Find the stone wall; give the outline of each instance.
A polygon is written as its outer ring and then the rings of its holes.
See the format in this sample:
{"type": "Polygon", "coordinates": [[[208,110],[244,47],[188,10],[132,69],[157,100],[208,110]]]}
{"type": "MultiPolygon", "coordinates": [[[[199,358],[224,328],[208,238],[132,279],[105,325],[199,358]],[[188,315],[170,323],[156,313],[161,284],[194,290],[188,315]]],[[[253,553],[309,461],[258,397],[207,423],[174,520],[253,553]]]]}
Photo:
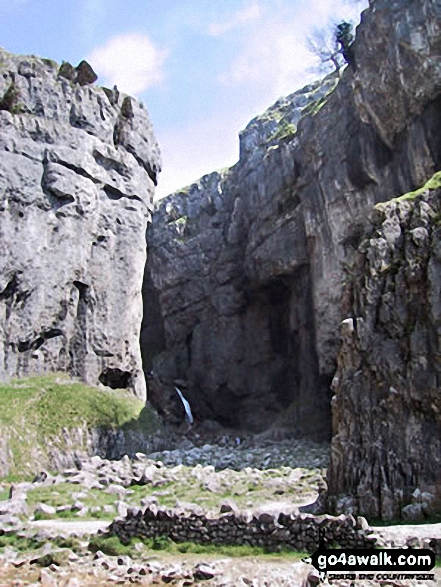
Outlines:
{"type": "Polygon", "coordinates": [[[146,109],[142,104],[113,90],[93,85],[96,75],[84,61],[76,69],[66,63],[59,67],[54,62],[32,56],[16,56],[0,49],[0,379],[48,371],[66,371],[88,383],[131,388],[140,397],[145,397],[145,381],[142,373],[139,338],[142,315],[141,287],[146,255],[145,232],[150,213],[157,174],[160,170],[159,150],[146,109]]]}
{"type": "Polygon", "coordinates": [[[441,187],[441,174],[437,173],[422,191],[376,206],[371,218],[372,228],[361,244],[349,269],[343,300],[342,346],[339,357],[339,367],[334,380],[335,395],[333,401],[334,433],[328,477],[330,506],[333,510],[387,519],[403,517],[409,520],[422,520],[441,511],[441,337],[441,187]]]}
{"type": "Polygon", "coordinates": [[[109,527],[108,533],[118,536],[122,543],[128,543],[132,537],[141,538],[167,537],[178,543],[188,541],[204,544],[223,544],[244,545],[264,547],[275,550],[283,548],[312,553],[317,549],[321,539],[344,548],[374,548],[377,538],[361,519],[357,521],[351,516],[315,516],[279,514],[275,516],[267,513],[254,515],[250,514],[228,513],[215,517],[198,514],[183,515],[177,512],[152,506],[142,509],[131,509],[125,518],[116,518],[109,527]]]}
{"type": "Polygon", "coordinates": [[[225,424],[257,431],[282,425],[294,435],[328,439],[331,433],[330,384],[335,373],[340,342],[341,300],[345,263],[350,262],[368,224],[368,214],[375,204],[420,186],[441,167],[441,112],[440,6],[435,0],[375,0],[363,14],[354,46],[354,63],[346,69],[336,88],[333,78],[308,86],[277,103],[249,124],[240,137],[240,160],[233,168],[212,174],[160,202],[147,236],[151,254],[147,264],[145,285],[157,304],[157,312],[145,306],[145,328],[153,315],[160,317],[148,335],[162,341],[159,346],[144,351],[145,367],[152,370],[172,393],[177,379],[198,419],[214,418],[225,424]]]}

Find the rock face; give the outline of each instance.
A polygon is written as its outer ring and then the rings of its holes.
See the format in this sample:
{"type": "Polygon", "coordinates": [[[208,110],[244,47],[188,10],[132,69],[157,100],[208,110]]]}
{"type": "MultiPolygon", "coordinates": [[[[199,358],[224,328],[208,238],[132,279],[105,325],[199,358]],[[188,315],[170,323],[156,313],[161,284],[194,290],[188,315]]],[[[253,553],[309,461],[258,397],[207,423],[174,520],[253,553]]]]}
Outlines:
{"type": "Polygon", "coordinates": [[[351,260],[366,228],[368,213],[376,203],[419,187],[441,167],[441,27],[441,7],[435,0],[375,0],[363,15],[354,46],[354,59],[335,88],[331,78],[322,85],[311,85],[281,101],[250,123],[240,137],[240,161],[231,169],[206,176],[193,185],[161,201],[148,234],[150,253],[144,280],[145,302],[143,339],[151,342],[144,346],[144,367],[152,370],[169,390],[178,379],[196,418],[213,418],[230,425],[261,431],[276,422],[290,428],[293,434],[325,438],[330,436],[330,384],[335,373],[340,334],[343,264],[351,260]],[[149,309],[149,300],[154,301],[157,310],[149,309]]]}
{"type": "Polygon", "coordinates": [[[45,371],[67,371],[89,383],[130,388],[141,397],[146,394],[139,349],[139,334],[142,314],[141,287],[146,254],[145,231],[151,208],[156,175],[160,170],[160,155],[144,105],[117,91],[90,85],[97,77],[85,61],[76,68],[65,62],[59,69],[55,63],[33,57],[14,56],[0,49],[0,243],[0,378],[45,371]]]}
{"type": "Polygon", "coordinates": [[[344,296],[342,332],[343,342],[339,357],[339,368],[334,380],[335,394],[333,401],[334,433],[328,479],[331,507],[339,512],[362,513],[378,518],[391,519],[403,516],[409,519],[421,519],[441,510],[441,397],[439,392],[441,380],[441,186],[441,172],[427,185],[435,188],[422,190],[420,195],[404,197],[376,207],[370,234],[361,244],[354,258],[344,296]]]}

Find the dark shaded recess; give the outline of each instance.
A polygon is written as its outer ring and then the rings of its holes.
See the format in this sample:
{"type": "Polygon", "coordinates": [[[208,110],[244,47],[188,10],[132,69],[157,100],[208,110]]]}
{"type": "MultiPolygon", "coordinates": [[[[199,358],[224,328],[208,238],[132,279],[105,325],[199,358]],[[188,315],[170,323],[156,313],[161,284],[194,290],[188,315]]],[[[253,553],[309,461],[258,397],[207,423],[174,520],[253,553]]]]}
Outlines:
{"type": "Polygon", "coordinates": [[[226,384],[220,386],[218,393],[218,398],[214,398],[214,401],[213,405],[206,397],[207,408],[211,410],[215,413],[215,420],[220,424],[226,428],[241,429],[241,415],[242,407],[237,405],[237,399],[233,392],[229,388],[226,384]]]}
{"type": "Polygon", "coordinates": [[[6,286],[4,290],[0,293],[0,301],[2,301],[12,297],[13,295],[17,293],[19,284],[18,280],[17,275],[13,275],[13,276],[6,286]]]}
{"type": "Polygon", "coordinates": [[[73,104],[70,111],[69,118],[69,122],[72,127],[80,129],[92,134],[96,131],[94,125],[89,122],[87,118],[84,114],[78,114],[76,108],[75,104],[73,104]]]}
{"type": "Polygon", "coordinates": [[[192,349],[193,333],[193,329],[186,337],[187,358],[187,364],[191,366],[192,356],[192,349]]]}
{"type": "Polygon", "coordinates": [[[113,389],[119,389],[130,388],[132,381],[132,375],[129,371],[124,371],[118,368],[107,368],[102,371],[99,377],[99,381],[104,385],[113,389]]]}
{"type": "Polygon", "coordinates": [[[141,327],[140,342],[143,369],[147,372],[152,370],[154,357],[160,353],[165,349],[165,337],[164,322],[160,300],[159,292],[155,287],[149,271],[147,262],[144,273],[142,290],[143,304],[143,318],[141,327]]]}
{"type": "Polygon", "coordinates": [[[63,332],[59,329],[54,328],[47,331],[42,332],[35,340],[19,342],[17,346],[17,350],[21,353],[31,350],[36,350],[42,346],[46,340],[57,337],[63,335],[63,332]]]}
{"type": "Polygon", "coordinates": [[[78,289],[79,295],[77,306],[75,325],[75,331],[74,335],[69,342],[69,348],[70,364],[69,369],[73,375],[81,377],[84,365],[84,358],[86,353],[87,331],[87,320],[88,306],[90,302],[90,289],[88,285],[80,281],[73,281],[73,286],[78,289]]]}
{"type": "Polygon", "coordinates": [[[13,81],[8,88],[0,101],[0,110],[5,110],[13,113],[18,106],[18,102],[20,94],[19,88],[16,85],[14,81],[13,81]]]}
{"type": "Polygon", "coordinates": [[[94,150],[92,154],[97,164],[107,170],[111,170],[115,171],[120,175],[126,178],[130,178],[130,171],[127,166],[113,159],[106,157],[96,150],[94,150]]]}
{"type": "MultiPolygon", "coordinates": [[[[64,167],[73,171],[77,174],[90,180],[94,183],[98,184],[102,182],[89,174],[84,170],[84,168],[76,166],[75,165],[62,160],[53,161],[63,167],[64,167]]],[[[49,160],[45,159],[44,162],[45,163],[49,160]]]]}
{"type": "Polygon", "coordinates": [[[369,172],[368,166],[376,170],[380,170],[390,163],[393,157],[393,152],[383,141],[373,126],[363,123],[357,118],[354,115],[348,127],[349,138],[346,144],[346,160],[348,176],[352,184],[357,188],[361,190],[370,184],[377,181],[369,172]]]}
{"type": "Polygon", "coordinates": [[[79,281],[73,281],[73,284],[79,291],[80,300],[83,300],[87,301],[88,295],[89,286],[79,281]]]}
{"type": "Polygon", "coordinates": [[[272,351],[276,354],[286,357],[290,356],[292,350],[290,347],[290,329],[289,325],[290,319],[290,307],[291,290],[289,286],[283,278],[278,278],[271,281],[267,287],[265,294],[266,302],[268,306],[270,336],[272,351]]]}
{"type": "Polygon", "coordinates": [[[346,255],[352,254],[356,251],[360,244],[364,236],[365,232],[365,228],[363,224],[356,224],[352,229],[350,234],[340,241],[343,246],[346,255]]]}
{"type": "Polygon", "coordinates": [[[133,195],[129,195],[125,194],[116,188],[112,186],[108,185],[105,185],[103,189],[107,197],[112,200],[119,200],[123,198],[134,200],[142,202],[142,200],[139,196],[133,195]]]}
{"type": "Polygon", "coordinates": [[[427,143],[434,163],[435,169],[437,170],[441,169],[441,94],[427,106],[423,113],[422,120],[423,127],[425,131],[427,143]]]}

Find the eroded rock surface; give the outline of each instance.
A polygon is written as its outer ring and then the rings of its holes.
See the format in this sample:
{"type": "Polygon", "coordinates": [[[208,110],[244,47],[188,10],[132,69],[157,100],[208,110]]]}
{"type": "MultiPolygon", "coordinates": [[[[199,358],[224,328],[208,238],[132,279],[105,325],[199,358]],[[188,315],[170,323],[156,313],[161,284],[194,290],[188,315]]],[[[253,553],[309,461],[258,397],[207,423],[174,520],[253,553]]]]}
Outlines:
{"type": "Polygon", "coordinates": [[[1,49],[0,54],[0,277],[0,378],[46,371],[67,371],[89,383],[131,388],[141,397],[146,394],[139,350],[139,334],[142,315],[141,286],[146,254],[145,231],[151,208],[156,176],[160,169],[160,155],[147,112],[143,105],[117,91],[90,85],[97,77],[85,61],[76,68],[65,63],[60,68],[53,62],[30,56],[14,56],[1,49]]]}
{"type": "MultiPolygon", "coordinates": [[[[373,215],[371,232],[360,246],[354,258],[344,296],[342,332],[343,345],[339,357],[339,368],[334,380],[335,396],[333,403],[334,430],[328,479],[331,507],[339,512],[361,513],[377,518],[399,518],[420,521],[441,511],[441,347],[440,343],[441,321],[441,188],[435,188],[416,196],[377,205],[373,215]]],[[[437,174],[431,185],[441,184],[441,174],[437,174]]]]}
{"type": "Polygon", "coordinates": [[[144,348],[145,369],[152,369],[164,384],[165,394],[172,395],[176,380],[189,401],[196,419],[212,418],[231,426],[260,430],[275,424],[289,428],[295,436],[330,437],[330,383],[335,373],[340,340],[343,263],[350,261],[363,235],[370,210],[377,203],[420,186],[441,167],[441,112],[440,4],[433,0],[375,0],[363,15],[354,46],[354,63],[347,68],[334,91],[331,79],[323,87],[309,86],[287,98],[250,123],[241,136],[240,160],[233,168],[203,177],[200,181],[160,202],[147,238],[151,252],[143,287],[158,309],[145,307],[144,348]],[[148,326],[152,316],[156,318],[155,326],[148,326]]]}

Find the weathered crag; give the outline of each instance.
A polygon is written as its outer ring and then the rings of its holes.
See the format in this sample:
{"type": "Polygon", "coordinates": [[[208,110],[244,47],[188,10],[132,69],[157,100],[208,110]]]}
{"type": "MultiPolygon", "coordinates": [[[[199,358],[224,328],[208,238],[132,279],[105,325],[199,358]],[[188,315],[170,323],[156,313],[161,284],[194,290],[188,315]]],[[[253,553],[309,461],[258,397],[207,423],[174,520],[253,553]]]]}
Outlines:
{"type": "MultiPolygon", "coordinates": [[[[419,195],[406,197],[376,206],[370,233],[360,246],[353,261],[344,295],[342,333],[343,342],[339,357],[339,368],[334,380],[335,394],[333,401],[334,433],[328,478],[331,507],[340,512],[363,512],[373,517],[388,519],[402,517],[419,520],[441,510],[441,397],[439,392],[441,381],[441,191],[440,187],[431,190],[426,189],[419,195]]],[[[440,173],[427,186],[441,185],[440,173]]]]}
{"type": "MultiPolygon", "coordinates": [[[[351,260],[367,226],[369,213],[375,204],[423,185],[441,166],[441,6],[435,0],[374,0],[358,27],[353,64],[347,68],[337,86],[329,78],[323,86],[311,85],[280,102],[249,124],[240,137],[240,160],[233,168],[209,176],[160,202],[147,236],[150,252],[144,280],[145,303],[143,337],[144,364],[171,389],[177,379],[198,418],[213,418],[230,425],[262,431],[276,421],[290,428],[293,434],[325,438],[330,436],[330,384],[335,373],[340,336],[343,265],[351,260]],[[148,306],[150,300],[155,302],[156,310],[148,306]]],[[[355,426],[357,413],[350,414],[355,426]]]]}
{"type": "Polygon", "coordinates": [[[65,62],[60,68],[53,62],[31,56],[14,56],[0,49],[0,243],[0,377],[20,376],[36,372],[62,370],[93,384],[132,388],[141,397],[146,394],[139,349],[139,333],[142,314],[141,289],[146,250],[145,231],[151,208],[156,175],[160,170],[160,155],[144,105],[114,90],[91,85],[96,77],[89,65],[83,61],[76,69],[65,62]]]}

